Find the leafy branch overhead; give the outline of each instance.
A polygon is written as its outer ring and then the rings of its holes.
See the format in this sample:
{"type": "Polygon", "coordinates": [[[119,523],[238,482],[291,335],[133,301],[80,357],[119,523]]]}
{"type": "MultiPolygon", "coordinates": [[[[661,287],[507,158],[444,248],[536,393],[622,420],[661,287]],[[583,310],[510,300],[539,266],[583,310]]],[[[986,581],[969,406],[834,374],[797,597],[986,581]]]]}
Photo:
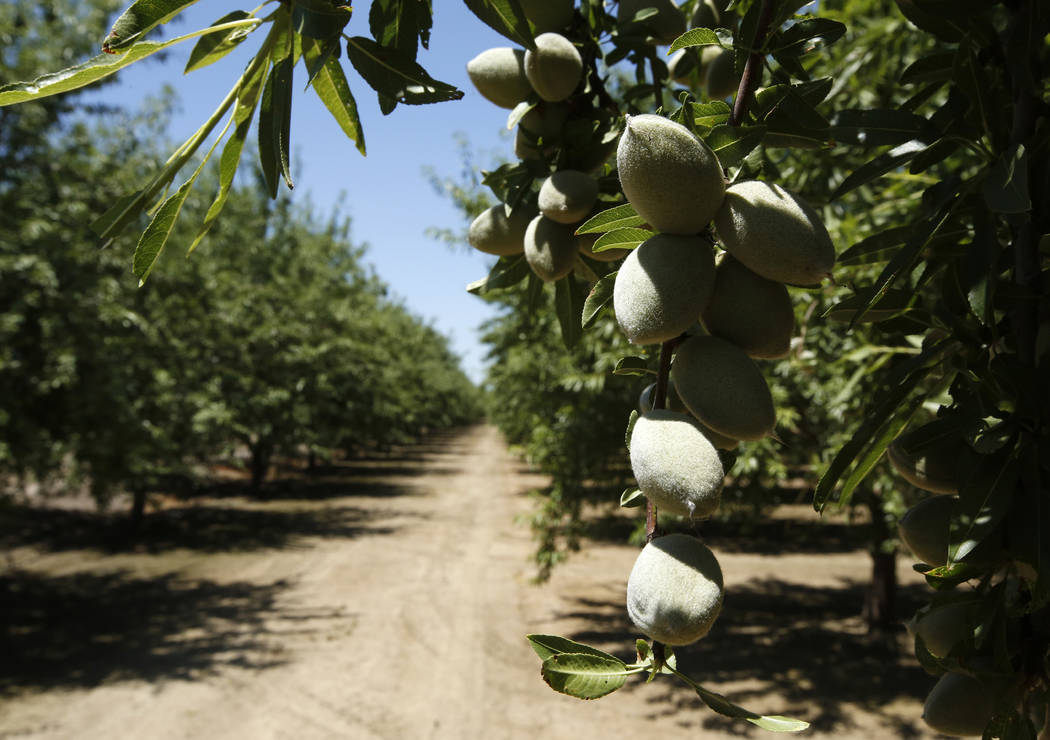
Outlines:
{"type": "Polygon", "coordinates": [[[172,154],[165,165],[142,187],[122,199],[93,222],[93,229],[108,243],[144,214],[150,218],[137,244],[133,260],[133,273],[144,283],[162,253],[185,201],[204,167],[225,138],[220,154],[218,191],[189,251],[196,248],[220,215],[240,162],[251,123],[258,121],[258,157],[271,197],[276,197],[280,182],[293,188],[290,160],[292,139],[291,116],[295,86],[311,88],[358,150],[365,155],[365,141],[357,106],[342,60],[344,51],[354,71],[375,91],[384,115],[400,104],[416,105],[461,99],[463,92],[431,77],[416,60],[419,46],[428,47],[432,18],[430,3],[395,0],[375,0],[367,17],[355,14],[352,5],[338,0],[283,0],[266,15],[258,15],[266,4],[252,11],[235,10],[205,28],[162,41],[147,40],[148,34],[194,4],[193,0],[136,0],[119,16],[101,45],[102,53],[75,66],[28,81],[0,85],[0,107],[65,93],[95,83],[152,54],[196,38],[185,69],[188,74],[209,66],[253,38],[260,38],[256,52],[208,120],[172,154]],[[181,170],[198,157],[193,173],[171,196],[166,195],[181,170]],[[359,18],[372,37],[347,35],[346,28],[359,18]],[[217,128],[219,133],[209,148],[202,149],[217,128]]]}

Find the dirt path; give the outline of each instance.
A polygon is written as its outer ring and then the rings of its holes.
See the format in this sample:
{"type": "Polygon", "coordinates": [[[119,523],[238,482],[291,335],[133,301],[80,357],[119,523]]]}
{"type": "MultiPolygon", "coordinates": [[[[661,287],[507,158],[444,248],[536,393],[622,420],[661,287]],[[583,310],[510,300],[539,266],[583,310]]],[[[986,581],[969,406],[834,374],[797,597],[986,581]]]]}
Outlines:
{"type": "MultiPolygon", "coordinates": [[[[531,585],[531,533],[519,520],[532,509],[526,492],[544,481],[522,470],[490,426],[429,439],[399,459],[379,460],[272,489],[264,502],[234,497],[201,499],[148,521],[153,551],[111,552],[78,530],[76,518],[35,525],[9,551],[9,571],[0,575],[0,616],[6,629],[0,657],[0,738],[362,738],[402,739],[594,738],[648,734],[671,737],[763,736],[700,708],[693,695],[666,681],[648,686],[633,681],[618,694],[592,703],[553,694],[539,678],[539,661],[522,638],[528,632],[553,632],[586,641],[626,657],[636,635],[623,616],[623,593],[635,550],[620,545],[590,544],[541,587],[531,585]]],[[[745,550],[714,537],[729,588],[725,612],[710,637],[680,655],[680,666],[751,708],[812,719],[818,736],[845,738],[924,737],[914,697],[932,682],[913,665],[867,640],[844,595],[855,597],[866,574],[866,555],[845,547],[829,554],[745,550]]],[[[916,582],[902,564],[904,583],[916,582]]]]}

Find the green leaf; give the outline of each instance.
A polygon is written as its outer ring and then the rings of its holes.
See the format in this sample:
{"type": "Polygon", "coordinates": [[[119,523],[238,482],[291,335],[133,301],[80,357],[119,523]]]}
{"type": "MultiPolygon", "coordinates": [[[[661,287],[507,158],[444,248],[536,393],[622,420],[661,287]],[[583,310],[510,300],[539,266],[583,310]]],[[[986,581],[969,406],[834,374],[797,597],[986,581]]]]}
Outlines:
{"type": "Polygon", "coordinates": [[[540,634],[530,634],[525,636],[529,641],[532,648],[543,661],[554,655],[569,653],[574,654],[586,654],[610,660],[618,660],[615,656],[590,646],[559,636],[540,634]]]}
{"type": "Polygon", "coordinates": [[[730,167],[739,164],[762,140],[766,131],[766,126],[756,125],[744,127],[736,127],[726,124],[714,127],[710,133],[705,137],[705,141],[715,153],[723,167],[730,167]]]}
{"type": "Polygon", "coordinates": [[[467,291],[476,295],[481,295],[490,290],[510,287],[520,282],[533,273],[523,254],[513,257],[503,257],[495,264],[487,277],[467,285],[467,291]]]}
{"type": "Polygon", "coordinates": [[[330,0],[292,0],[291,25],[293,30],[302,37],[312,39],[324,41],[338,37],[351,18],[351,8],[349,3],[344,4],[330,0]]]}
{"type": "Polygon", "coordinates": [[[226,143],[219,161],[219,190],[207,213],[198,233],[186,252],[191,254],[199,245],[221,213],[227,201],[242,154],[244,146],[261,93],[265,66],[260,63],[251,78],[246,80],[238,99],[234,114],[235,129],[226,143]]]}
{"type": "Polygon", "coordinates": [[[639,417],[639,413],[637,409],[632,409],[624,435],[625,447],[629,450],[634,427],[639,417]]]}
{"type": "Polygon", "coordinates": [[[838,256],[837,263],[844,264],[863,263],[881,257],[884,252],[905,243],[912,227],[909,225],[889,228],[872,235],[851,246],[838,256]]]}
{"type": "Polygon", "coordinates": [[[31,81],[10,83],[0,86],[0,107],[17,104],[75,90],[100,80],[136,62],[186,39],[181,37],[164,42],[142,42],[133,46],[122,55],[102,54],[78,65],[53,73],[45,74],[31,81]]]}
{"type": "Polygon", "coordinates": [[[582,336],[582,316],[585,299],[584,292],[579,281],[571,274],[555,282],[555,306],[564,345],[570,349],[576,345],[582,336]]]}
{"type": "Polygon", "coordinates": [[[409,58],[416,59],[418,48],[418,39],[422,36],[426,45],[432,22],[429,8],[416,0],[373,0],[369,13],[369,25],[373,38],[382,46],[396,49],[409,58]]]}
{"type": "MultiPolygon", "coordinates": [[[[348,56],[355,69],[379,95],[404,104],[416,105],[462,99],[464,93],[453,86],[433,79],[419,64],[396,50],[380,46],[367,37],[355,36],[347,41],[348,56]]],[[[385,107],[384,112],[389,112],[390,108],[385,107]]]]}
{"type": "Polygon", "coordinates": [[[868,305],[860,312],[851,324],[850,328],[879,302],[898,279],[910,270],[921,253],[931,242],[947,221],[951,213],[952,201],[943,205],[938,213],[916,224],[909,238],[886,265],[875,282],[868,305]]]}
{"type": "Polygon", "coordinates": [[[924,575],[929,586],[939,591],[948,590],[980,574],[982,570],[964,562],[959,562],[948,565],[941,566],[925,571],[924,575]]]}
{"type": "Polygon", "coordinates": [[[1019,144],[1011,147],[992,165],[983,183],[981,192],[988,207],[994,212],[1010,214],[1023,213],[1032,209],[1032,202],[1029,194],[1028,173],[1028,157],[1024,144],[1019,144]]]}
{"type": "Polygon", "coordinates": [[[91,230],[106,239],[108,234],[116,233],[123,229],[130,222],[146,210],[147,202],[145,189],[141,189],[120,198],[100,216],[93,220],[90,226],[91,230]]]}
{"type": "Polygon", "coordinates": [[[695,28],[686,32],[674,40],[666,53],[670,54],[680,49],[699,46],[714,45],[722,46],[721,42],[718,36],[713,30],[705,28],[695,28]]]}
{"type": "MultiPolygon", "coordinates": [[[[201,37],[192,50],[184,70],[184,74],[207,66],[219,60],[228,54],[247,38],[249,32],[244,28],[231,28],[224,31],[209,34],[201,37]]],[[[250,17],[245,11],[237,10],[229,13],[211,25],[216,26],[238,20],[243,20],[250,17]]]]}
{"type": "Polygon", "coordinates": [[[582,328],[587,329],[594,325],[602,310],[612,302],[613,289],[617,272],[613,271],[602,277],[591,289],[585,300],[582,312],[582,328]]]}
{"type": "MultiPolygon", "coordinates": [[[[902,366],[903,376],[890,378],[878,391],[852,436],[837,453],[820,479],[814,491],[813,504],[816,511],[823,511],[842,476],[852,467],[860,467],[868,464],[869,453],[879,448],[884,450],[893,439],[888,439],[888,430],[898,425],[902,416],[906,422],[920,405],[911,396],[918,387],[920,398],[923,392],[919,385],[935,365],[941,354],[940,346],[936,345],[902,366]]],[[[852,486],[859,484],[860,479],[850,480],[852,486]]]]}
{"type": "Polygon", "coordinates": [[[560,653],[547,658],[542,664],[541,675],[551,688],[561,693],[587,700],[599,698],[615,691],[624,685],[626,678],[630,673],[624,662],[614,658],[610,659],[588,654],[560,653]]]}
{"type": "Polygon", "coordinates": [[[169,238],[188,195],[210,156],[214,146],[187,181],[183,183],[175,193],[164,201],[141,236],[135,250],[133,260],[133,272],[139,279],[140,286],[144,284],[160,256],[169,238]]]}
{"type": "Polygon", "coordinates": [[[614,249],[634,249],[640,244],[652,237],[654,233],[645,229],[637,228],[620,228],[603,234],[596,241],[592,247],[592,251],[599,252],[614,249]]]}
{"type": "Polygon", "coordinates": [[[592,217],[577,228],[575,233],[579,235],[591,233],[602,233],[624,228],[642,226],[646,222],[635,211],[628,202],[601,212],[592,217]]]}
{"type": "Polygon", "coordinates": [[[859,187],[875,180],[887,173],[901,167],[925,149],[927,145],[921,140],[912,140],[879,155],[853,172],[840,183],[831,196],[831,200],[836,200],[845,194],[859,187]]]}
{"type": "Polygon", "coordinates": [[[634,508],[646,505],[646,498],[643,492],[637,489],[626,489],[622,494],[620,500],[620,506],[624,508],[634,508]]]}
{"type": "Polygon", "coordinates": [[[840,141],[865,146],[897,145],[919,138],[927,138],[923,134],[927,127],[927,120],[919,115],[900,109],[845,109],[837,112],[831,122],[831,134],[840,141]]]}
{"type": "Polygon", "coordinates": [[[692,684],[702,701],[711,709],[717,713],[733,718],[744,719],[767,731],[776,732],[799,732],[809,728],[809,723],[804,721],[780,716],[764,716],[750,711],[731,702],[725,697],[695,684],[692,684]]]}
{"type": "Polygon", "coordinates": [[[656,375],[656,372],[648,367],[648,363],[644,358],[635,356],[627,356],[619,359],[614,367],[613,374],[617,375],[636,376],[642,376],[648,374],[656,375]]]}
{"type": "Polygon", "coordinates": [[[955,56],[954,52],[936,52],[920,58],[911,64],[901,73],[900,82],[904,84],[924,84],[934,82],[945,82],[950,79],[953,72],[955,56]]]}
{"type": "Polygon", "coordinates": [[[723,101],[714,101],[700,104],[696,103],[691,104],[690,111],[695,126],[709,129],[727,122],[731,114],[731,108],[723,101]]]}
{"type": "Polygon", "coordinates": [[[846,26],[840,22],[825,18],[807,18],[799,21],[773,34],[766,45],[766,52],[780,57],[795,57],[805,55],[832,44],[845,34],[846,26]]]}
{"type": "Polygon", "coordinates": [[[475,16],[498,33],[528,49],[535,49],[535,44],[530,26],[518,0],[463,0],[475,16]]]}
{"type": "Polygon", "coordinates": [[[907,309],[914,297],[913,292],[897,289],[889,290],[872,305],[871,300],[874,290],[868,287],[856,291],[854,295],[833,305],[822,316],[837,321],[848,321],[852,324],[861,323],[875,323],[889,319],[907,309]]]}
{"type": "Polygon", "coordinates": [[[964,483],[960,486],[959,497],[955,507],[950,533],[949,562],[963,561],[1003,520],[1009,511],[1012,497],[1019,478],[1019,470],[1013,448],[1007,446],[994,455],[984,456],[972,475],[967,476],[964,483]]]}
{"type": "Polygon", "coordinates": [[[289,44],[288,53],[275,62],[272,71],[273,82],[272,97],[272,107],[273,143],[275,147],[275,157],[286,185],[291,190],[294,186],[290,170],[290,133],[293,93],[293,78],[294,60],[291,45],[289,44]]]}
{"type": "MultiPolygon", "coordinates": [[[[329,56],[321,65],[312,81],[312,86],[316,94],[331,114],[342,130],[354,143],[362,155],[366,154],[365,141],[356,103],[341,65],[336,58],[329,56]]],[[[307,65],[321,56],[322,52],[321,43],[309,40],[304,40],[303,50],[307,65]]]]}
{"type": "Polygon", "coordinates": [[[116,20],[102,45],[103,53],[114,54],[133,45],[145,34],[157,26],[167,21],[198,0],[135,0],[116,20]]]}
{"type": "Polygon", "coordinates": [[[278,171],[280,167],[277,154],[278,148],[274,136],[276,125],[274,94],[275,78],[276,72],[275,67],[271,67],[262,91],[257,135],[258,149],[260,164],[267,190],[271,198],[276,198],[278,190],[278,171]]]}

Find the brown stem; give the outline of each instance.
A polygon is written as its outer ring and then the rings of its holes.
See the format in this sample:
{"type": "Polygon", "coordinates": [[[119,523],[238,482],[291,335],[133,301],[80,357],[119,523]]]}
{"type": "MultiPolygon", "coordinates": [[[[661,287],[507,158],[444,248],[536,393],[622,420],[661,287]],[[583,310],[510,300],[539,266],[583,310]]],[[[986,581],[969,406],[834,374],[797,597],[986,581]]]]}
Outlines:
{"type": "Polygon", "coordinates": [[[751,95],[761,76],[761,66],[763,62],[763,54],[761,50],[764,45],[774,13],[775,5],[774,0],[763,0],[755,31],[755,35],[750,47],[751,51],[742,74],[729,123],[732,126],[738,126],[743,120],[749,104],[751,95]]]}
{"type": "MultiPolygon", "coordinates": [[[[660,362],[652,406],[653,410],[666,409],[666,402],[672,356],[675,348],[682,338],[679,337],[663,343],[661,347],[660,362]]],[[[654,538],[657,525],[657,510],[651,499],[647,499],[646,510],[646,543],[650,542],[654,538]]]]}

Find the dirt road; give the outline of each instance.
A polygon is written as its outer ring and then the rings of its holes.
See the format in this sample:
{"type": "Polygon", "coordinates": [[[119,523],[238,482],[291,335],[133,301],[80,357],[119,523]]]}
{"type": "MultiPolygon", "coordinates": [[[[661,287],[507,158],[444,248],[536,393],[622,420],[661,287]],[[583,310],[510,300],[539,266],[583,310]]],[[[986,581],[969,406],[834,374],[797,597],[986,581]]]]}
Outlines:
{"type": "MultiPolygon", "coordinates": [[[[553,693],[539,677],[539,662],[522,636],[530,632],[565,634],[628,658],[636,635],[623,614],[625,580],[637,551],[617,544],[590,543],[543,586],[531,585],[533,541],[522,518],[532,507],[526,491],[544,483],[511,457],[495,430],[482,426],[430,439],[397,457],[373,459],[269,487],[263,500],[243,498],[237,489],[150,514],[144,547],[131,552],[109,549],[82,515],[68,513],[26,519],[8,546],[7,570],[0,573],[0,660],[0,738],[297,738],[406,739],[668,737],[759,737],[766,733],[705,711],[688,690],[663,680],[648,686],[636,681],[604,700],[583,702],[553,693]]],[[[924,737],[917,698],[933,682],[898,652],[868,640],[853,612],[868,568],[864,552],[835,544],[833,527],[819,556],[778,535],[784,551],[770,552],[714,537],[729,589],[723,616],[706,640],[680,652],[680,667],[752,709],[813,720],[812,736],[844,738],[924,737]]],[[[900,574],[908,589],[920,588],[904,563],[900,574]]]]}

